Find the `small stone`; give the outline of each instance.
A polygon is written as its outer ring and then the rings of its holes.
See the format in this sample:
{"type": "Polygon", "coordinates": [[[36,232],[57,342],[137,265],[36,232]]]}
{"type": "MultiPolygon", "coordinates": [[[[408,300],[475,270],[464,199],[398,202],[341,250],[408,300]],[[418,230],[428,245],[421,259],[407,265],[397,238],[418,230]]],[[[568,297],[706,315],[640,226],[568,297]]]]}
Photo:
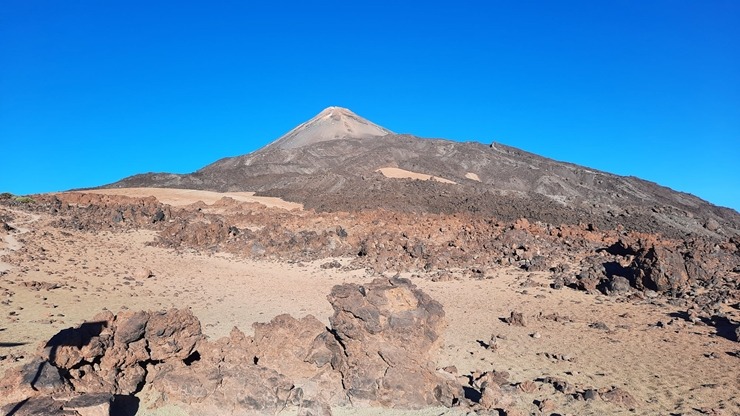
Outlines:
{"type": "Polygon", "coordinates": [[[716,231],[719,229],[720,225],[715,219],[709,218],[704,225],[705,228],[710,231],[716,231]]]}
{"type": "Polygon", "coordinates": [[[447,366],[443,368],[443,372],[444,371],[451,374],[457,374],[458,372],[458,370],[456,366],[452,365],[451,366],[447,366]]]}
{"type": "Polygon", "coordinates": [[[149,278],[154,276],[153,272],[151,270],[143,268],[138,268],[140,269],[135,270],[133,274],[133,277],[138,280],[141,280],[149,278]]]}
{"type": "Polygon", "coordinates": [[[499,349],[498,339],[496,335],[492,335],[488,344],[488,346],[487,348],[492,351],[495,351],[499,349]]]}
{"type": "Polygon", "coordinates": [[[537,339],[541,338],[541,334],[538,332],[534,332],[531,336],[532,338],[537,339]]]}
{"type": "Polygon", "coordinates": [[[538,390],[537,384],[532,381],[527,380],[523,382],[518,385],[519,390],[520,390],[525,393],[533,393],[538,390]]]}
{"type": "Polygon", "coordinates": [[[556,406],[553,400],[549,399],[542,399],[544,400],[540,400],[537,404],[540,411],[540,412],[548,414],[553,411],[555,410],[556,406]]]}
{"type": "Polygon", "coordinates": [[[599,397],[598,396],[598,392],[594,389],[586,389],[583,394],[583,398],[587,401],[594,400],[599,397]]]}
{"type": "Polygon", "coordinates": [[[605,323],[601,322],[594,322],[590,324],[589,327],[596,329],[607,331],[611,330],[610,329],[605,323]]]}
{"type": "Polygon", "coordinates": [[[504,319],[509,325],[526,327],[526,321],[523,314],[520,312],[515,311],[511,311],[510,317],[504,319]]]}

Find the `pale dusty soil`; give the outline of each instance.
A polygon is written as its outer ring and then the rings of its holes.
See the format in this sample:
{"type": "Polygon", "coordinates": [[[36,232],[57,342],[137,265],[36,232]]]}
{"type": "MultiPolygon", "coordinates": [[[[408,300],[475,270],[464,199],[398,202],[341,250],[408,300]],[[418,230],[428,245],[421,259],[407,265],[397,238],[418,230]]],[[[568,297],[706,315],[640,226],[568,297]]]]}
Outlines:
{"type": "Polygon", "coordinates": [[[443,183],[452,184],[457,184],[456,182],[443,178],[421,173],[391,167],[381,168],[376,170],[376,172],[379,172],[388,178],[403,179],[431,180],[443,183]]]}
{"type": "MultiPolygon", "coordinates": [[[[436,361],[438,368],[454,364],[462,375],[474,370],[508,370],[511,380],[519,382],[552,375],[586,387],[620,386],[629,392],[640,402],[635,412],[600,400],[586,402],[573,400],[546,385],[540,392],[516,395],[519,407],[537,414],[533,401],[552,397],[560,414],[699,414],[700,409],[724,408],[724,415],[740,414],[740,359],[729,354],[740,349],[740,344],[714,335],[713,327],[697,326],[678,319],[662,328],[654,325],[660,321],[667,325],[676,309],[663,303],[621,303],[613,298],[590,295],[568,289],[553,290],[546,286],[548,275],[504,268],[492,279],[437,282],[406,275],[445,307],[448,323],[443,347],[436,361]],[[522,311],[529,321],[526,327],[509,326],[500,320],[514,310],[522,311]],[[502,336],[496,353],[481,347],[477,340],[488,341],[493,333],[502,336]],[[552,361],[541,353],[570,354],[574,362],[552,361]],[[556,313],[570,318],[573,322],[558,322],[536,317],[556,313]],[[604,322],[609,331],[590,327],[593,322],[604,322]],[[534,287],[521,286],[529,277],[534,287]]],[[[175,251],[144,245],[156,236],[150,231],[92,233],[58,229],[48,225],[49,219],[14,210],[15,226],[23,232],[4,236],[7,262],[16,264],[0,278],[0,372],[24,361],[39,345],[61,329],[79,324],[102,310],[192,308],[209,337],[225,336],[234,325],[251,334],[251,323],[267,321],[282,312],[298,316],[312,314],[327,324],[332,311],[326,297],[332,286],[346,282],[363,282],[373,279],[369,272],[320,269],[321,260],[310,265],[240,259],[227,256],[175,251]],[[31,281],[59,283],[61,288],[35,290],[22,284],[31,281]],[[142,267],[153,270],[154,277],[138,280],[132,278],[135,270],[142,267]],[[6,348],[7,343],[24,343],[6,348]]],[[[139,414],[180,414],[176,408],[147,409],[148,398],[143,396],[139,414]]],[[[337,409],[337,414],[388,414],[386,409],[337,409]]],[[[459,410],[429,409],[418,412],[394,412],[398,414],[457,414],[459,410]]]]}
{"type": "Polygon", "coordinates": [[[280,208],[288,210],[296,209],[303,210],[302,204],[290,202],[274,197],[255,196],[253,192],[228,192],[224,193],[218,192],[185,189],[163,188],[114,188],[112,189],[89,190],[83,191],[86,193],[94,193],[108,195],[118,195],[132,197],[142,197],[153,196],[157,198],[160,202],[174,206],[182,206],[201,201],[206,204],[210,205],[225,197],[231,198],[238,201],[245,202],[252,202],[261,204],[271,208],[280,208]]]}
{"type": "Polygon", "coordinates": [[[466,178],[480,182],[481,180],[479,176],[475,173],[471,172],[467,172],[465,176],[466,178]]]}

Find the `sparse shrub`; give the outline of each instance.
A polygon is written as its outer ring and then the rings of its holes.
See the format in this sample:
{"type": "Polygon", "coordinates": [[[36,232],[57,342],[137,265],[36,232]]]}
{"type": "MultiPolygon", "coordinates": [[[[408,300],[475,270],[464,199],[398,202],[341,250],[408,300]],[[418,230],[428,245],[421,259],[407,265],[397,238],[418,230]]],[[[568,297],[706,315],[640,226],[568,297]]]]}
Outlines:
{"type": "Polygon", "coordinates": [[[7,200],[13,198],[13,194],[12,194],[8,192],[2,192],[4,193],[0,193],[0,200],[7,200]]]}
{"type": "Polygon", "coordinates": [[[14,197],[14,201],[18,203],[28,204],[32,203],[36,203],[35,202],[31,197],[25,196],[16,196],[18,197],[14,197]]]}

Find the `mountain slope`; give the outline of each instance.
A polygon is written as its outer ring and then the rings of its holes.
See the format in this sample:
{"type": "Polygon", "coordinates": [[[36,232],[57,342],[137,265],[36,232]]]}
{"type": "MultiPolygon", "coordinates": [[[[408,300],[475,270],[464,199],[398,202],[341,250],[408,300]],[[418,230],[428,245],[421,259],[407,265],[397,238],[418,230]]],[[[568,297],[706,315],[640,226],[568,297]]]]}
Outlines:
{"type": "Polygon", "coordinates": [[[223,159],[187,175],[161,174],[136,175],[106,187],[174,187],[221,191],[255,191],[260,195],[277,196],[322,211],[353,211],[369,208],[409,211],[448,212],[471,211],[505,220],[525,217],[554,224],[581,223],[612,228],[620,225],[631,230],[679,235],[693,232],[716,236],[718,232],[732,235],[740,230],[740,214],[730,209],[717,207],[692,195],[675,191],[635,177],[624,177],[546,158],[501,144],[464,143],[394,134],[344,109],[331,107],[267,146],[250,154],[223,159]],[[429,175],[449,182],[386,178],[378,169],[395,168],[415,174],[429,175]],[[703,227],[716,221],[720,226],[703,227]]]}
{"type": "Polygon", "coordinates": [[[377,125],[359,116],[347,109],[339,107],[328,107],[307,122],[301,124],[270,144],[265,148],[291,149],[311,145],[321,142],[347,138],[361,138],[382,137],[393,132],[377,125]]]}

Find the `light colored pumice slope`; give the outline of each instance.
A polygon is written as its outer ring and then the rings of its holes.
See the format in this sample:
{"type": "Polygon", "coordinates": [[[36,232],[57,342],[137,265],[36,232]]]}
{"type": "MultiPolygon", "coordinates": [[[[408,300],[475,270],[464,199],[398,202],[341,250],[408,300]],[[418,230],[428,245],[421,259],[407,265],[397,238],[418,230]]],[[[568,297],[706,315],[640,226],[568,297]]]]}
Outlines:
{"type": "Polygon", "coordinates": [[[393,132],[375,124],[357,115],[348,109],[339,107],[328,107],[322,111],[315,117],[293,129],[272,143],[267,147],[283,149],[291,149],[305,146],[321,142],[346,138],[361,138],[382,137],[393,132]]]}
{"type": "Polygon", "coordinates": [[[119,195],[133,197],[144,197],[153,196],[163,203],[174,206],[182,206],[192,204],[200,201],[210,206],[225,197],[233,199],[237,201],[258,203],[271,208],[280,208],[288,210],[296,209],[303,210],[302,204],[289,202],[279,198],[255,196],[253,192],[235,192],[223,193],[188,189],[166,188],[116,188],[112,189],[102,189],[85,191],[91,193],[107,195],[119,195]]]}

